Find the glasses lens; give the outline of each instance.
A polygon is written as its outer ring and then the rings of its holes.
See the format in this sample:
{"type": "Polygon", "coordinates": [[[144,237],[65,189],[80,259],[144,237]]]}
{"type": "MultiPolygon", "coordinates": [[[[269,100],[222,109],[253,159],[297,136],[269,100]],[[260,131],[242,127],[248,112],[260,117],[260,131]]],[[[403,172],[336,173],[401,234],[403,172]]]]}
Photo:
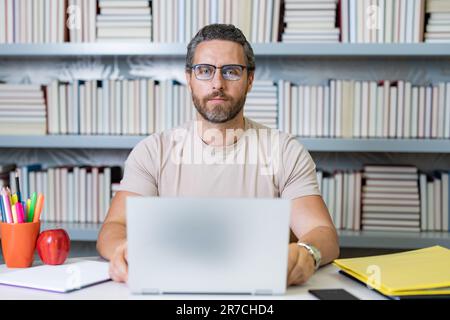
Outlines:
{"type": "Polygon", "coordinates": [[[243,70],[242,66],[235,65],[231,65],[229,66],[223,66],[222,69],[222,75],[224,79],[233,81],[238,80],[242,77],[243,70]]]}
{"type": "Polygon", "coordinates": [[[208,80],[212,78],[214,74],[215,69],[213,66],[207,65],[196,65],[194,68],[195,76],[196,74],[197,79],[202,80],[208,80]]]}

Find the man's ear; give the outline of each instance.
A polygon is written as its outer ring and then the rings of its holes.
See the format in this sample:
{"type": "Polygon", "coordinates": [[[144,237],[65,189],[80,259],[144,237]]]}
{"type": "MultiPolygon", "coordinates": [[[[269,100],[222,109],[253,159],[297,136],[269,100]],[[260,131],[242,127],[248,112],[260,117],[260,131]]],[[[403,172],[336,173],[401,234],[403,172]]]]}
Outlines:
{"type": "Polygon", "coordinates": [[[248,81],[247,88],[247,92],[250,92],[252,88],[254,79],[254,75],[255,73],[256,72],[252,71],[248,73],[248,78],[247,83],[248,81]]]}
{"type": "Polygon", "coordinates": [[[186,71],[185,74],[186,79],[187,87],[190,93],[192,93],[191,84],[191,73],[186,71]]]}

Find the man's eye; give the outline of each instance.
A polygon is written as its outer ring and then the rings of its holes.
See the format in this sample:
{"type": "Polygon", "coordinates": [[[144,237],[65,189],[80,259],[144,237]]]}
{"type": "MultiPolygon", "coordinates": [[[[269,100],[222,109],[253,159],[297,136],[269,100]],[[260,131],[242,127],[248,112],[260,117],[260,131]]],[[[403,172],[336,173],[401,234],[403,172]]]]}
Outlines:
{"type": "Polygon", "coordinates": [[[209,68],[199,68],[199,72],[202,74],[206,74],[204,75],[210,74],[210,72],[211,72],[209,68]]]}
{"type": "Polygon", "coordinates": [[[231,69],[227,69],[225,70],[225,74],[226,74],[230,76],[235,76],[239,74],[239,73],[238,69],[232,68],[231,69]]]}

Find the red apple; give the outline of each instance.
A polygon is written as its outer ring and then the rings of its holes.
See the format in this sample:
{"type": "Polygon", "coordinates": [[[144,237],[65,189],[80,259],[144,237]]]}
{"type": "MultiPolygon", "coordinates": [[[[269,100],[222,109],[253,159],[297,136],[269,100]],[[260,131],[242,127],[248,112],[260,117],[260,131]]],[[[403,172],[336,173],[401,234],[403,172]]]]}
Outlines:
{"type": "Polygon", "coordinates": [[[37,250],[41,260],[44,264],[55,265],[59,265],[64,263],[67,258],[69,254],[70,248],[70,239],[67,233],[64,229],[54,229],[41,232],[37,240],[37,250]]]}

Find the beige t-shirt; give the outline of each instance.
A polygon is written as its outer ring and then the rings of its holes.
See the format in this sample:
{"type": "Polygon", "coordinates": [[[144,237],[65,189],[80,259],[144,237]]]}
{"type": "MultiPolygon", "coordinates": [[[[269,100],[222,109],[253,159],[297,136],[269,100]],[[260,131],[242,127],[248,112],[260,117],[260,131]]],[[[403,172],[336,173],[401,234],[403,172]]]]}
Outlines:
{"type": "Polygon", "coordinates": [[[319,195],[315,165],[309,153],[294,136],[272,129],[245,118],[245,128],[236,143],[223,147],[214,147],[205,143],[198,134],[197,128],[202,123],[192,120],[176,128],[153,134],[138,143],[127,158],[123,177],[119,190],[137,193],[146,196],[154,196],[173,197],[177,196],[208,197],[247,197],[292,199],[308,195],[319,195]]]}

